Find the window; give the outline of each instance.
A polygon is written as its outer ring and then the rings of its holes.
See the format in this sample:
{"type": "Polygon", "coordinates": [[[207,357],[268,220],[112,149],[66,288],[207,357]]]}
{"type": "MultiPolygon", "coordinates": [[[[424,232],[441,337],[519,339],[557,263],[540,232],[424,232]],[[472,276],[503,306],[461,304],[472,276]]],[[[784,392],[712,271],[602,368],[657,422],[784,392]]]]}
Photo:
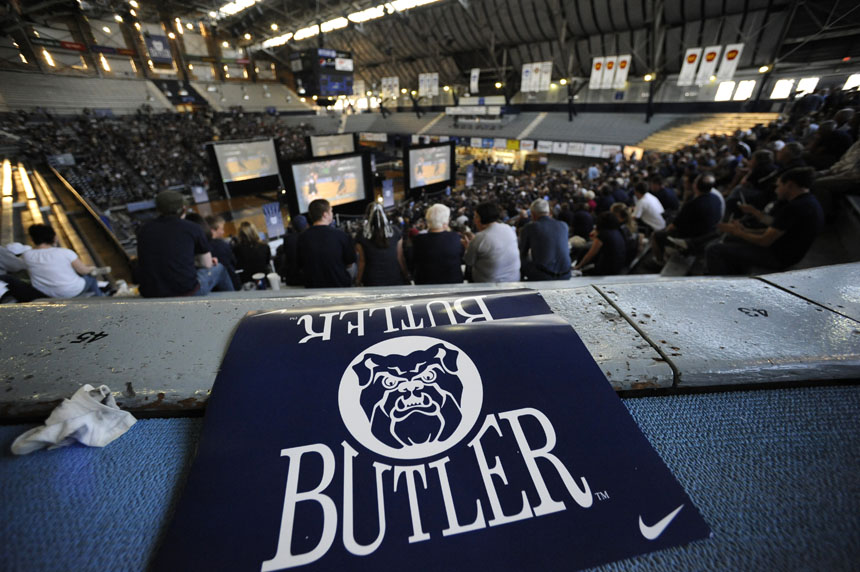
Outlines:
{"type": "Polygon", "coordinates": [[[715,101],[729,101],[734,90],[735,86],[735,81],[724,81],[719,84],[714,100],[715,101]]]}
{"type": "Polygon", "coordinates": [[[751,96],[756,85],[756,80],[745,80],[739,82],[735,93],[733,99],[735,101],[743,101],[748,100],[751,96]]]}
{"type": "Polygon", "coordinates": [[[798,97],[814,91],[819,81],[819,77],[809,77],[800,79],[798,83],[796,88],[798,97]]]}
{"type": "Polygon", "coordinates": [[[770,99],[787,99],[790,95],[795,82],[795,79],[778,79],[776,82],[770,95],[770,99]]]}
{"type": "Polygon", "coordinates": [[[860,74],[853,74],[848,77],[842,89],[843,90],[849,90],[860,86],[860,74]]]}

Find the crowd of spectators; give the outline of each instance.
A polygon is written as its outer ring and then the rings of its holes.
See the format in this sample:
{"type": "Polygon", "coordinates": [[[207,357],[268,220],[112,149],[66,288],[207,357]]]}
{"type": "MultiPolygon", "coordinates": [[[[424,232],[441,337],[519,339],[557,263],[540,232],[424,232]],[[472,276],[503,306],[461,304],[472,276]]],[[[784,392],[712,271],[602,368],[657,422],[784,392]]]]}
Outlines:
{"type": "Polygon", "coordinates": [[[248,113],[237,110],[227,113],[218,113],[208,110],[191,113],[153,113],[149,108],[143,108],[134,115],[116,117],[85,114],[74,117],[56,117],[46,113],[21,111],[0,116],[0,130],[19,137],[17,143],[28,158],[39,162],[45,157],[69,154],[74,158],[74,165],[67,165],[54,159],[54,163],[72,184],[92,203],[103,209],[138,201],[154,199],[158,192],[167,188],[202,186],[217,197],[221,189],[209,187],[214,177],[211,163],[204,148],[207,142],[273,137],[281,159],[306,157],[306,137],[313,129],[305,124],[289,124],[279,117],[261,113],[248,113]]]}
{"type": "MultiPolygon", "coordinates": [[[[820,232],[835,220],[842,194],[860,194],[860,113],[856,113],[856,100],[832,102],[829,94],[813,93],[797,102],[795,109],[771,123],[728,135],[701,134],[696,142],[672,153],[622,154],[572,170],[514,173],[480,162],[475,187],[413,197],[387,210],[372,202],[364,218],[342,220],[337,230],[329,204],[315,200],[306,217],[295,217],[283,245],[271,262],[287,284],[314,287],[445,283],[567,279],[573,273],[610,274],[659,271],[670,253],[699,256],[701,273],[742,274],[757,270],[781,270],[800,262],[820,232]]],[[[183,181],[186,185],[200,180],[207,167],[201,147],[206,140],[259,136],[262,129],[278,140],[282,155],[304,154],[304,133],[261,115],[154,115],[142,113],[121,123],[110,119],[80,118],[66,122],[56,133],[48,134],[50,123],[24,135],[32,153],[73,152],[82,167],[87,160],[102,161],[89,176],[96,181],[101,173],[131,185],[107,159],[114,158],[137,171],[139,182],[151,176],[146,193],[183,181]],[[88,156],[75,145],[98,149],[88,156]]],[[[230,248],[223,236],[223,220],[194,220],[204,230],[202,235],[172,221],[170,227],[192,236],[185,258],[211,254],[206,265],[190,265],[183,292],[239,288],[249,275],[270,270],[268,246],[258,240],[258,231],[245,222],[230,248]],[[201,266],[208,274],[221,260],[225,277],[200,277],[201,266]]],[[[167,247],[151,237],[154,252],[167,247]]]]}

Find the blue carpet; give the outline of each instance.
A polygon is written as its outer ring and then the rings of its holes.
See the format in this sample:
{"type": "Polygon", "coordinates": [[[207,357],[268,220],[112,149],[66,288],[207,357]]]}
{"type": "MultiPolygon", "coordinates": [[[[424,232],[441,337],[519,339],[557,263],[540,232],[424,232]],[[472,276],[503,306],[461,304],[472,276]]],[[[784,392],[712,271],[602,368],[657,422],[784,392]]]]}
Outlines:
{"type": "MultiPolygon", "coordinates": [[[[860,550],[860,386],[755,391],[624,400],[628,408],[647,437],[692,498],[715,533],[711,539],[605,566],[604,570],[857,570],[860,550]]],[[[145,569],[179,493],[202,425],[202,419],[140,420],[127,434],[103,450],[78,446],[16,458],[7,452],[13,439],[31,426],[0,426],[0,571],[74,570],[113,571],[145,569]]]]}

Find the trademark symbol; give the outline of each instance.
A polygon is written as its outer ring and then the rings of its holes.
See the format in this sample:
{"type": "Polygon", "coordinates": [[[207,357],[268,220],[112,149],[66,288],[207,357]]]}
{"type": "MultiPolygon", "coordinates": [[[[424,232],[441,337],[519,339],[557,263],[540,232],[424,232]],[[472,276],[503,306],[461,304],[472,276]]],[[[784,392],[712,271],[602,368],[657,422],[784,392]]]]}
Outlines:
{"type": "Polygon", "coordinates": [[[600,501],[608,500],[610,497],[608,493],[609,492],[603,491],[601,492],[595,492],[595,494],[596,498],[600,501]]]}

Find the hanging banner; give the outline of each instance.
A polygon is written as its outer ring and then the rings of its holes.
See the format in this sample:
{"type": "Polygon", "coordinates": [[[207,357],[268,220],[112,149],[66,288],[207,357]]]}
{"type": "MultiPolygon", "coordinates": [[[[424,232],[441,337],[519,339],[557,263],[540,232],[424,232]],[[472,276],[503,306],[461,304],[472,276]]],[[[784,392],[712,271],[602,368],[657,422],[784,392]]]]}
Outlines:
{"type": "Polygon", "coordinates": [[[591,74],[589,80],[589,89],[600,89],[602,84],[602,79],[604,71],[604,64],[605,58],[601,57],[594,57],[591,69],[591,74]]]}
{"type": "Polygon", "coordinates": [[[705,47],[701,57],[701,62],[694,82],[698,85],[704,85],[710,81],[710,77],[715,74],[716,67],[719,62],[719,57],[722,47],[718,45],[716,46],[709,46],[705,47]]]}
{"type": "Polygon", "coordinates": [[[535,144],[534,140],[521,140],[520,143],[520,150],[525,151],[534,151],[535,149],[535,144]]]}
{"type": "Polygon", "coordinates": [[[153,35],[145,35],[145,42],[147,51],[151,60],[156,63],[172,63],[172,56],[167,36],[153,35]]]}
{"type": "Polygon", "coordinates": [[[262,205],[263,215],[264,215],[268,238],[272,239],[286,234],[282,216],[280,210],[280,204],[276,202],[262,205]]]}
{"type": "Polygon", "coordinates": [[[570,324],[553,314],[538,292],[518,290],[426,296],[250,314],[239,324],[213,386],[194,461],[170,525],[150,566],[156,570],[403,570],[405,564],[424,570],[472,569],[477,561],[487,570],[530,569],[551,571],[581,569],[709,537],[709,529],[694,505],[646,439],[570,324]],[[499,357],[516,356],[522,369],[499,357]]]}
{"type": "Polygon", "coordinates": [[[617,56],[607,56],[604,61],[604,72],[601,79],[601,89],[612,89],[614,82],[614,77],[616,72],[617,56]]]}
{"type": "Polygon", "coordinates": [[[553,65],[551,61],[541,62],[540,66],[540,80],[539,91],[549,91],[551,82],[553,65]]]}
{"type": "Polygon", "coordinates": [[[700,63],[703,48],[697,47],[687,49],[680,70],[677,82],[677,86],[692,86],[696,78],[696,71],[700,63]]]}
{"type": "Polygon", "coordinates": [[[480,68],[472,68],[470,75],[470,94],[477,94],[479,91],[479,86],[480,68]]]}
{"type": "Polygon", "coordinates": [[[553,142],[552,153],[557,154],[567,154],[568,143],[566,142],[553,142]]]}
{"type": "Polygon", "coordinates": [[[532,68],[532,78],[531,76],[532,87],[531,91],[536,92],[541,91],[541,78],[542,66],[541,62],[536,62],[531,64],[532,68]]]}
{"type": "Polygon", "coordinates": [[[394,181],[391,179],[384,179],[382,182],[382,189],[383,207],[386,208],[395,207],[394,190],[394,181]]]}
{"type": "Polygon", "coordinates": [[[532,83],[531,80],[532,72],[532,68],[531,64],[524,64],[522,68],[521,77],[521,92],[531,92],[532,83]]]}
{"type": "Polygon", "coordinates": [[[716,75],[718,81],[730,80],[732,79],[738,66],[744,46],[743,42],[735,44],[727,44],[716,75]]]}
{"type": "Polygon", "coordinates": [[[478,137],[474,137],[470,138],[470,146],[474,148],[482,148],[483,146],[483,139],[478,137]]]}
{"type": "Polygon", "coordinates": [[[616,66],[615,76],[612,87],[617,90],[623,90],[626,88],[627,78],[629,73],[633,55],[627,54],[625,55],[618,56],[616,66]]]}
{"type": "Polygon", "coordinates": [[[507,147],[507,139],[503,138],[494,138],[493,148],[498,149],[506,149],[507,147]]]}

